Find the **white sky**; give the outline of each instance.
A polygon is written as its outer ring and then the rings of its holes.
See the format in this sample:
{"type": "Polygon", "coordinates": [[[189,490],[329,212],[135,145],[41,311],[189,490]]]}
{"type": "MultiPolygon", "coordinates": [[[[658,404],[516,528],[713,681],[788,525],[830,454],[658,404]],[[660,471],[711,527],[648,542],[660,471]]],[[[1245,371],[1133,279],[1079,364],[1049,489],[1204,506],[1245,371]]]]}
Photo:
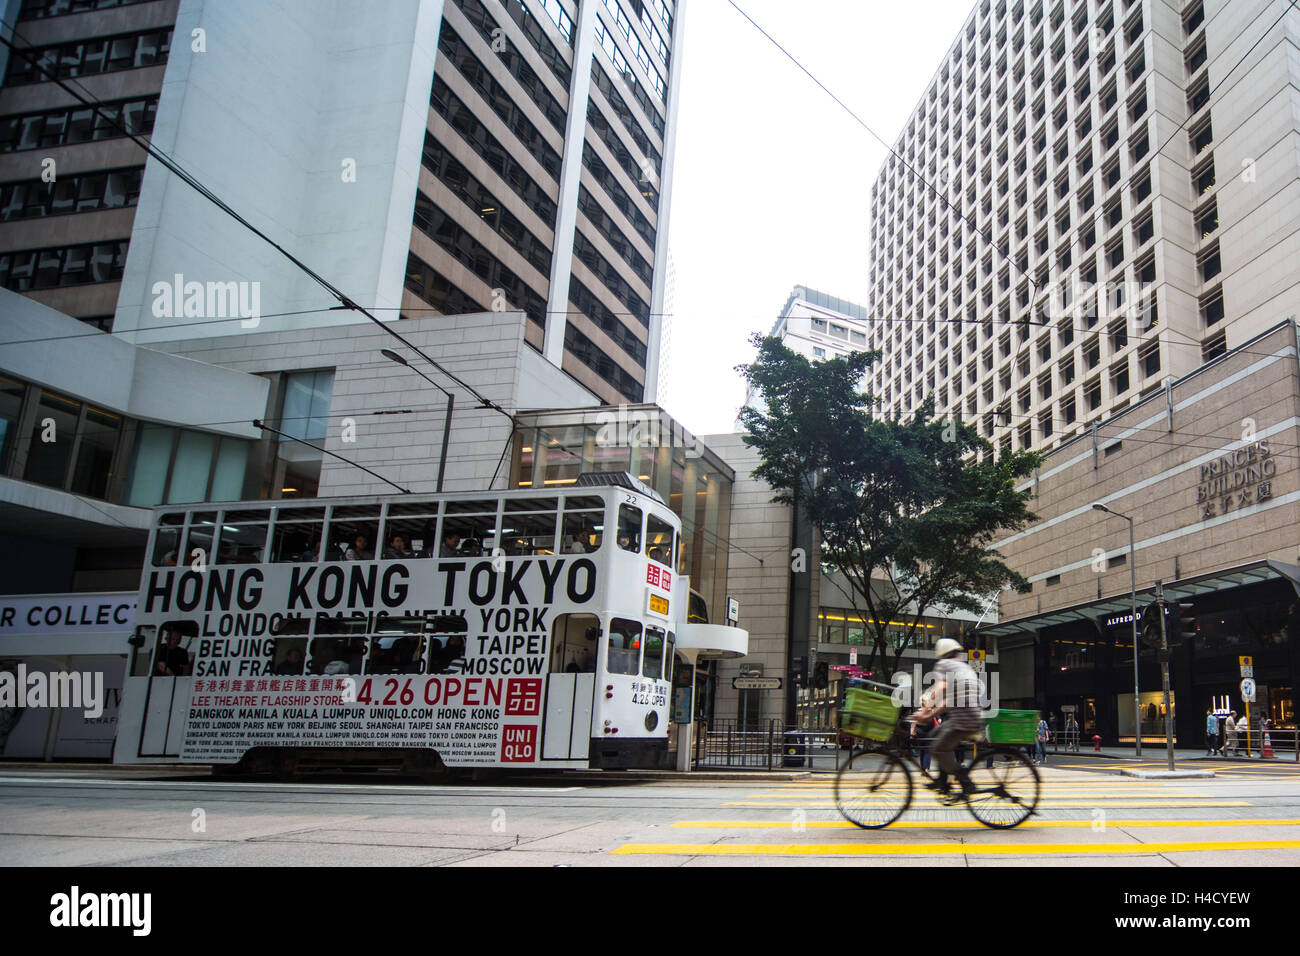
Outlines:
{"type": "MultiPolygon", "coordinates": [[[[736,413],[744,399],[743,382],[732,367],[753,360],[750,332],[769,332],[794,285],[801,284],[868,306],[869,191],[887,150],[724,0],[692,0],[687,8],[670,231],[677,280],[670,352],[660,404],[689,431],[700,434],[732,432],[736,413]]],[[[738,4],[885,140],[892,145],[972,8],[975,0],[737,0],[738,4]]]]}

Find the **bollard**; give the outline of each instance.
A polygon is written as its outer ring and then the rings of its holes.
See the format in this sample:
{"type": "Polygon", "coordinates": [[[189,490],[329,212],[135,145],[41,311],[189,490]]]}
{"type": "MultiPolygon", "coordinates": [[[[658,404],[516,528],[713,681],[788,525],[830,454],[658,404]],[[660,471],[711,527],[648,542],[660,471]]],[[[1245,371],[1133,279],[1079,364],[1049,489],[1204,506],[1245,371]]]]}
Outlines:
{"type": "Polygon", "coordinates": [[[1098,735],[1094,735],[1093,739],[1094,745],[1094,752],[1101,752],[1101,737],[1098,735]]]}

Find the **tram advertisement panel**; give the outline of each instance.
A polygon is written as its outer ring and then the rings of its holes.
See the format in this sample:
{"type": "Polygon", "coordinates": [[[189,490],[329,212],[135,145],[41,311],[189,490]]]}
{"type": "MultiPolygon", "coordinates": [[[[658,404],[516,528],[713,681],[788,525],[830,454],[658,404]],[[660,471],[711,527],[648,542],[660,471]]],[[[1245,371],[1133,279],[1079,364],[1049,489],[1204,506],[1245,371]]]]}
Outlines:
{"type": "Polygon", "coordinates": [[[254,747],[426,748],[436,750],[447,765],[518,765],[538,762],[551,623],[556,615],[593,607],[597,592],[597,565],[589,558],[557,557],[536,559],[426,560],[154,570],[147,574],[142,594],[143,615],[165,631],[183,627],[194,652],[192,694],[180,759],[187,761],[230,764],[254,747]]]}

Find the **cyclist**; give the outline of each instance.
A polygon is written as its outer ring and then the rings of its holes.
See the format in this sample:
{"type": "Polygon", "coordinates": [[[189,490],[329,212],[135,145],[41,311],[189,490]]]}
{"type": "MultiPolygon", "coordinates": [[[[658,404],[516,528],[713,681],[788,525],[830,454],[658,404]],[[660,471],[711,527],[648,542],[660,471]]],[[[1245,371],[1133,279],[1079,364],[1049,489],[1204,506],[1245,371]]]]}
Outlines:
{"type": "Polygon", "coordinates": [[[955,751],[959,745],[980,735],[983,729],[983,718],[979,703],[979,681],[975,673],[961,657],[964,648],[958,641],[943,637],[935,646],[937,661],[935,669],[939,679],[929,692],[937,706],[923,706],[913,715],[913,719],[927,721],[938,713],[943,713],[943,720],[930,745],[931,755],[939,767],[938,779],[925,785],[942,794],[944,805],[951,806],[965,801],[975,788],[967,772],[957,761],[955,751]],[[960,784],[960,793],[951,793],[950,776],[955,776],[960,784]]]}

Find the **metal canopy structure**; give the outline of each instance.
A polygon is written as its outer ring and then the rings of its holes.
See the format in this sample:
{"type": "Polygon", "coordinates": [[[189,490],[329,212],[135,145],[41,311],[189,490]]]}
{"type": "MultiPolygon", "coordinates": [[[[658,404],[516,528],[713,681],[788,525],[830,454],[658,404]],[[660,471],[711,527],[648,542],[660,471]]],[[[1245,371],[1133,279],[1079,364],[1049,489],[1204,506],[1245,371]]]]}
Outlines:
{"type": "MultiPolygon", "coordinates": [[[[1262,560],[1233,568],[1164,584],[1164,593],[1167,601],[1184,600],[1244,585],[1279,579],[1287,580],[1300,596],[1300,566],[1269,560],[1262,560]]],[[[1130,592],[1123,592],[1106,598],[1032,616],[999,623],[979,628],[976,634],[1003,637],[1021,635],[1036,637],[1038,631],[1048,627],[1078,621],[1094,622],[1098,618],[1116,614],[1128,615],[1131,611],[1130,592]]],[[[1137,591],[1139,605],[1154,600],[1155,593],[1153,587],[1137,591]]]]}

